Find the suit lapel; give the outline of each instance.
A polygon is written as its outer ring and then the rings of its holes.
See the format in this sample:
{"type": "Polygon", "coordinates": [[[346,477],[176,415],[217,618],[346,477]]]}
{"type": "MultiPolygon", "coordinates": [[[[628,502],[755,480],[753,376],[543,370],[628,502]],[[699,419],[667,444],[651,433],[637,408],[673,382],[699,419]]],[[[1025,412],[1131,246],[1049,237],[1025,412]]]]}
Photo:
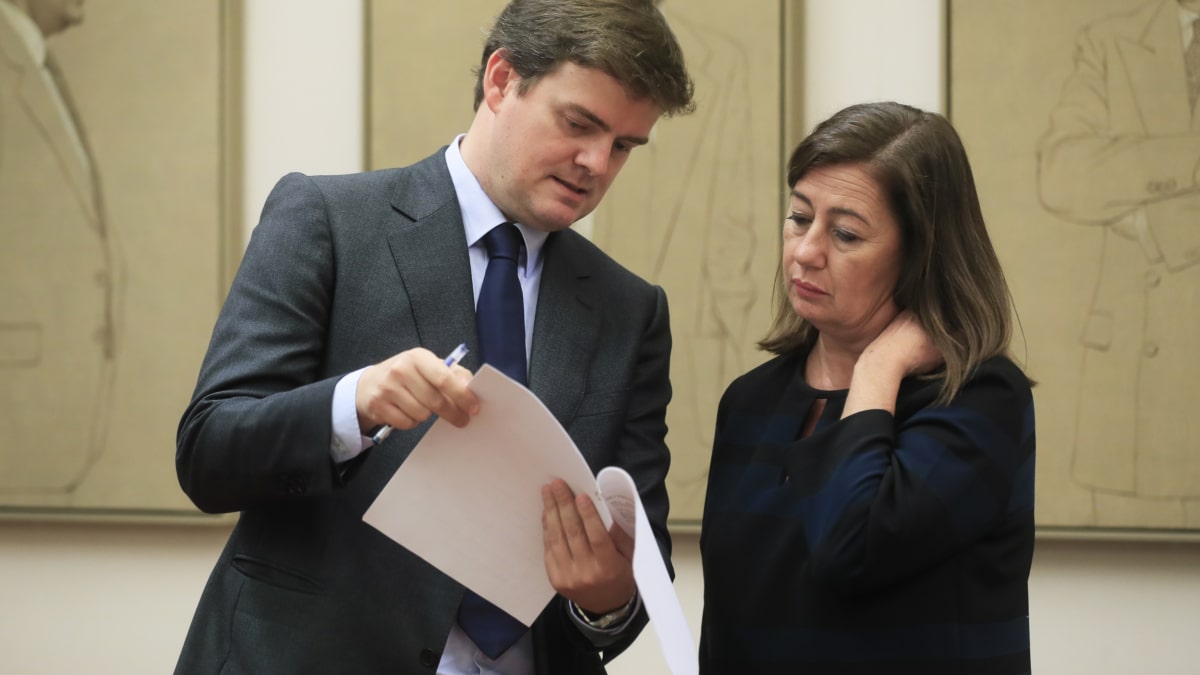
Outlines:
{"type": "MultiPolygon", "coordinates": [[[[392,203],[396,215],[387,237],[392,256],[407,295],[421,345],[442,356],[464,341],[472,348],[461,364],[474,371],[480,366],[469,259],[460,210],[441,151],[400,175],[392,203]]],[[[598,300],[592,291],[590,261],[579,234],[568,231],[550,235],[543,250],[544,260],[530,361],[529,387],[564,426],[568,424],[583,394],[598,332],[598,300]]]]}
{"type": "Polygon", "coordinates": [[[393,200],[395,221],[387,236],[391,253],[408,298],[420,345],[443,357],[464,341],[473,349],[461,363],[468,368],[478,367],[473,296],[466,240],[459,207],[441,151],[401,174],[393,200]]]}
{"type": "Polygon", "coordinates": [[[28,117],[38,129],[45,142],[54,150],[73,187],[76,198],[92,226],[100,230],[100,224],[91,174],[79,151],[87,153],[86,147],[78,147],[72,139],[68,123],[55,100],[48,81],[41,71],[41,66],[33,61],[21,43],[18,34],[0,17],[0,52],[17,75],[18,98],[28,117]]]}
{"type": "Polygon", "coordinates": [[[1117,39],[1117,43],[1128,79],[1147,132],[1154,134],[1187,132],[1191,128],[1192,111],[1187,96],[1186,75],[1181,57],[1182,51],[1179,25],[1174,8],[1175,2],[1163,2],[1146,25],[1145,32],[1134,40],[1117,39]]]}
{"type": "Polygon", "coordinates": [[[530,388],[564,426],[569,422],[584,392],[598,329],[598,301],[593,292],[589,260],[582,249],[580,236],[573,232],[565,231],[552,234],[546,244],[531,354],[529,380],[530,388]]]}

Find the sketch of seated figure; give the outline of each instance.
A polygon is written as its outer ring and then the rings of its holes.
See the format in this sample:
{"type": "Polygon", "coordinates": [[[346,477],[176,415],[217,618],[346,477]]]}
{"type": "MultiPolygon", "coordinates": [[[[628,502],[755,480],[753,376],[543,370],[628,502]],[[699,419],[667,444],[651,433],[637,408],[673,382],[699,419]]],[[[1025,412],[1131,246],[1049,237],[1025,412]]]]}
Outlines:
{"type": "Polygon", "coordinates": [[[27,493],[65,494],[75,489],[102,451],[114,368],[114,260],[95,165],[86,134],[47,39],[82,20],[82,0],[0,0],[0,242],[0,418],[0,494],[27,493]]]}
{"type": "Polygon", "coordinates": [[[1200,89],[1200,0],[1140,0],[1122,14],[1104,17],[1084,27],[1077,38],[1074,71],[1064,85],[1048,129],[1039,146],[1039,183],[1044,208],[1070,222],[1102,228],[1102,250],[1082,338],[1084,353],[1071,476],[1101,499],[1116,498],[1158,502],[1183,514],[1180,524],[1200,526],[1200,418],[1193,409],[1200,368],[1195,348],[1200,339],[1200,107],[1194,102],[1200,89]]]}

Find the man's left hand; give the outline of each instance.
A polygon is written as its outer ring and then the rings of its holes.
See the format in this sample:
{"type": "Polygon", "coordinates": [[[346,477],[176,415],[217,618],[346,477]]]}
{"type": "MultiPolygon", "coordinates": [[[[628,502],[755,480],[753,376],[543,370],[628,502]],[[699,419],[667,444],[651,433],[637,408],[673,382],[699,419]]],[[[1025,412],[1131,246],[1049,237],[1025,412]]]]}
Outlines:
{"type": "Polygon", "coordinates": [[[543,503],[544,560],[550,582],[557,592],[590,614],[602,614],[621,608],[633,597],[636,590],[632,564],[634,540],[614,522],[611,529],[606,530],[597,509],[588,495],[575,496],[563,480],[556,480],[542,488],[543,503]]]}

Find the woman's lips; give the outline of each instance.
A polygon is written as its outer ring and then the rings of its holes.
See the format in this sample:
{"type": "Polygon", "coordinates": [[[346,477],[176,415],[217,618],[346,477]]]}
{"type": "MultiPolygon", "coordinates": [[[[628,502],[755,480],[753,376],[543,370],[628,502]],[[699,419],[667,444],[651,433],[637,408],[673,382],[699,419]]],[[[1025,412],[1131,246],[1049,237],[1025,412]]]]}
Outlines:
{"type": "Polygon", "coordinates": [[[793,280],[792,284],[797,294],[805,297],[814,298],[826,295],[828,294],[818,286],[799,280],[793,280]]]}

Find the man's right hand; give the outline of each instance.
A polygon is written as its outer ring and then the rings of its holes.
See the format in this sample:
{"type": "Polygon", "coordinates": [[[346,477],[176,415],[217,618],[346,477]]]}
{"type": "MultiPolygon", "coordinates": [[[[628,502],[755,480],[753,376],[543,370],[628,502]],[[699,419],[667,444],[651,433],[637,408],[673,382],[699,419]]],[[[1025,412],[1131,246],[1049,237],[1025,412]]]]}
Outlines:
{"type": "Polygon", "coordinates": [[[387,424],[399,430],[411,429],[435,414],[458,427],[463,427],[479,410],[479,401],[467,385],[473,374],[460,365],[446,366],[442,358],[423,348],[415,348],[400,353],[365,370],[359,380],[356,392],[356,408],[360,429],[364,434],[381,425],[387,424]]]}

